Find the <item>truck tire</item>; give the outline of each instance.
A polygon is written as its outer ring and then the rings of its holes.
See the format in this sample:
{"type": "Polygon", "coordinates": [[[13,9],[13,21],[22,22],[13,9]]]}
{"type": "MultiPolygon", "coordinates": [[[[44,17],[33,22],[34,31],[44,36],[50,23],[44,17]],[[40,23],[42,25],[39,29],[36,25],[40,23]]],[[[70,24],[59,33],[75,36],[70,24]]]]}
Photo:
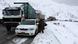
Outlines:
{"type": "Polygon", "coordinates": [[[11,32],[11,27],[6,26],[7,34],[10,34],[11,32]]]}

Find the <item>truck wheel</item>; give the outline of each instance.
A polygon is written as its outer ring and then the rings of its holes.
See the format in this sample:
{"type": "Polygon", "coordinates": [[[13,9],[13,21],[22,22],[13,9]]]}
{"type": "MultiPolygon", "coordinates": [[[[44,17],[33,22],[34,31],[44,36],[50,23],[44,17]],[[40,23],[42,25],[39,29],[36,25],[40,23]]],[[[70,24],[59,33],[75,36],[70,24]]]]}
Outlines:
{"type": "Polygon", "coordinates": [[[7,25],[6,30],[7,28],[7,33],[10,34],[11,32],[11,27],[8,27],[7,25]]]}

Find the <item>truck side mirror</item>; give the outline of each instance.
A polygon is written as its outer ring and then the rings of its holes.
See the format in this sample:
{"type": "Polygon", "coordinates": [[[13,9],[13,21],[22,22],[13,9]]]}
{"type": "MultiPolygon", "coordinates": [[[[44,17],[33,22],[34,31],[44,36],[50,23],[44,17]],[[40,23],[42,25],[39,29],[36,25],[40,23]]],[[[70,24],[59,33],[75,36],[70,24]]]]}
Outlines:
{"type": "Polygon", "coordinates": [[[23,11],[20,12],[23,14],[23,11]]]}

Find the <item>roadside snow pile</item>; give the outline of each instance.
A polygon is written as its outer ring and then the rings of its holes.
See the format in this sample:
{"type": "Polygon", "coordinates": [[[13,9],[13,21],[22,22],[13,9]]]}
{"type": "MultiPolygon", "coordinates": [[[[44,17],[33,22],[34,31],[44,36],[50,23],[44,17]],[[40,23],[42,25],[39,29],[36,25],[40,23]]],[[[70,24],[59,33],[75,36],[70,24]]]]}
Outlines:
{"type": "Polygon", "coordinates": [[[46,29],[44,33],[39,33],[35,38],[32,43],[33,44],[60,44],[59,39],[58,41],[56,37],[51,30],[50,28],[50,30],[46,29]]]}
{"type": "Polygon", "coordinates": [[[33,44],[78,44],[78,29],[77,31],[78,27],[77,28],[78,24],[77,26],[78,23],[74,22],[65,22],[55,21],[53,22],[47,22],[48,26],[47,24],[45,31],[44,29],[44,33],[40,33],[37,35],[32,43],[33,44]],[[68,24],[68,25],[67,26],[67,24],[68,24]]]}

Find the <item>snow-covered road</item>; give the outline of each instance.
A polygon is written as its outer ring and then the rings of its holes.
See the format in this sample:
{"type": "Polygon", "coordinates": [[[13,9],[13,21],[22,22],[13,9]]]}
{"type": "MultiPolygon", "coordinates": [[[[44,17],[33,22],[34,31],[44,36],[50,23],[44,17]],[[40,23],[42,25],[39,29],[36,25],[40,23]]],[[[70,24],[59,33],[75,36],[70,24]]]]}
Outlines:
{"type": "Polygon", "coordinates": [[[78,31],[78,26],[77,28],[78,24],[77,22],[68,22],[64,21],[66,22],[58,21],[51,21],[46,23],[49,25],[47,25],[45,31],[44,29],[44,33],[41,34],[40,32],[35,38],[32,44],[78,44],[78,33],[77,35],[78,31]]]}

